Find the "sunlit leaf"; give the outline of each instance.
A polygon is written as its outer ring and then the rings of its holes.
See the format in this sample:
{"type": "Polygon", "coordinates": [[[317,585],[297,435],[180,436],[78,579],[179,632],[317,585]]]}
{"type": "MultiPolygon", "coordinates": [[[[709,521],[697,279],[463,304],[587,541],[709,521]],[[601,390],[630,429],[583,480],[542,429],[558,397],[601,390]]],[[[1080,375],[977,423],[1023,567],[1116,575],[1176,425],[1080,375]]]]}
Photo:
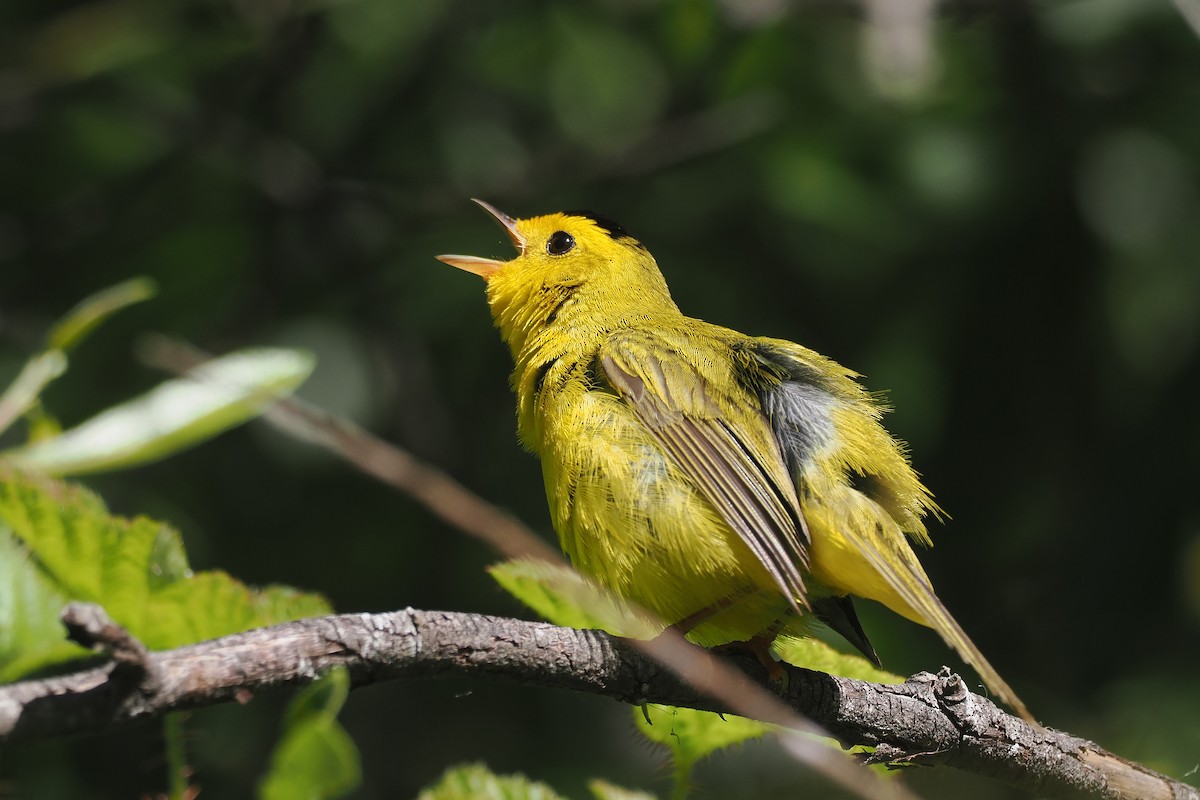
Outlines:
{"type": "Polygon", "coordinates": [[[19,417],[37,404],[38,397],[46,385],[65,372],[67,365],[67,359],[61,351],[51,350],[37,355],[24,365],[21,371],[0,397],[0,432],[4,431],[19,417]]]}
{"type": "Polygon", "coordinates": [[[50,578],[40,571],[28,552],[4,525],[0,523],[0,683],[7,682],[51,664],[85,655],[87,651],[65,639],[58,616],[68,600],[66,595],[58,589],[50,578]]]}
{"type": "Polygon", "coordinates": [[[771,729],[766,724],[733,715],[653,704],[649,704],[643,708],[634,709],[636,723],[641,733],[649,739],[670,749],[677,769],[686,772],[698,761],[717,750],[760,737],[771,729]]]}
{"type": "Polygon", "coordinates": [[[265,348],[240,351],[203,364],[187,376],[167,381],[144,395],[107,410],[52,439],[36,442],[3,455],[21,465],[54,475],[83,474],[131,467],[150,462],[187,448],[254,417],[279,398],[288,394],[308,377],[315,365],[311,356],[298,350],[265,348]]]}
{"type": "Polygon", "coordinates": [[[167,525],[145,518],[127,519],[110,515],[98,497],[81,487],[23,473],[0,467],[0,679],[10,680],[40,666],[84,654],[82,649],[66,644],[58,616],[68,601],[98,602],[117,621],[152,649],[163,649],[291,619],[329,613],[325,599],[284,587],[250,588],[221,572],[191,573],[178,533],[167,525]]]}
{"type": "Polygon", "coordinates": [[[839,676],[880,683],[903,683],[905,678],[876,667],[860,655],[843,653],[820,639],[782,635],[773,642],[772,650],[782,660],[795,666],[839,676]]]}
{"type": "Polygon", "coordinates": [[[187,581],[178,581],[154,593],[149,599],[144,622],[140,628],[143,641],[153,649],[167,649],[289,619],[317,616],[330,612],[328,604],[323,598],[282,586],[249,587],[221,571],[201,572],[187,581]]]}
{"type": "Polygon", "coordinates": [[[97,292],[82,301],[59,320],[47,335],[47,348],[67,351],[79,343],[99,325],[116,312],[126,307],[151,298],[156,292],[156,284],[148,278],[141,277],[132,279],[97,292]]]}
{"type": "Polygon", "coordinates": [[[151,297],[155,291],[155,284],[147,278],[137,278],[113,286],[91,295],[66,314],[51,330],[47,338],[46,350],[31,358],[13,382],[0,397],[0,433],[22,414],[30,414],[31,442],[51,438],[60,432],[56,421],[39,408],[39,397],[46,386],[65,372],[67,368],[66,352],[77,344],[106,319],[124,307],[151,297]]]}
{"type": "Polygon", "coordinates": [[[558,625],[582,629],[600,629],[619,636],[647,639],[659,633],[662,626],[637,614],[613,595],[596,587],[571,568],[533,559],[517,559],[490,566],[488,571],[502,587],[545,619],[558,625]]]}

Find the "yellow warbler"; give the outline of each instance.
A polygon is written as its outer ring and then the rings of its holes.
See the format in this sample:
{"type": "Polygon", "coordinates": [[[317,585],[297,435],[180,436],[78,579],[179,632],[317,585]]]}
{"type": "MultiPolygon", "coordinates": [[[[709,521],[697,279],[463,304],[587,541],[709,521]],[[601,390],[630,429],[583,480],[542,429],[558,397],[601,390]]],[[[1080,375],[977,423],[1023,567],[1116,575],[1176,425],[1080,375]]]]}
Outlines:
{"type": "Polygon", "coordinates": [[[517,364],[513,376],[521,441],[541,459],[550,511],[562,548],[576,567],[619,595],[643,605],[705,646],[772,637],[784,626],[818,617],[878,663],[849,597],[875,599],[898,614],[937,631],[981,676],[991,691],[1027,719],[1030,713],[939,601],[907,538],[930,544],[922,516],[938,510],[898,444],[880,424],[882,410],[845,367],[790,341],[749,336],[681,314],[654,259],[645,247],[614,222],[590,213],[557,213],[516,221],[483,201],[476,201],[504,227],[519,252],[510,262],[451,254],[438,259],[486,278],[489,309],[517,364]]]}

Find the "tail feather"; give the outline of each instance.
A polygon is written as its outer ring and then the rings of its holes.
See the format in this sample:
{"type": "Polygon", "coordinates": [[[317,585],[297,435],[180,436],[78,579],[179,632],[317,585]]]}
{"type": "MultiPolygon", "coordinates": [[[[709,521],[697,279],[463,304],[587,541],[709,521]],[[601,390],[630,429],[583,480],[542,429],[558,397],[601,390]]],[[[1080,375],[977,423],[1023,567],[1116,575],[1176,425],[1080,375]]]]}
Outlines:
{"type": "Polygon", "coordinates": [[[879,601],[897,613],[933,629],[978,673],[989,690],[999,699],[1027,721],[1037,723],[1025,705],[974,644],[939,599],[904,534],[894,520],[876,504],[861,494],[855,493],[855,500],[842,508],[857,511],[826,522],[834,522],[836,533],[850,547],[840,550],[839,562],[815,565],[841,574],[822,578],[824,582],[854,594],[879,601]],[[868,581],[869,587],[862,582],[863,568],[869,566],[884,582],[868,581]]]}
{"type": "Polygon", "coordinates": [[[960,656],[965,662],[975,669],[988,689],[1022,718],[1036,725],[1036,720],[1015,692],[991,665],[936,596],[930,588],[927,622],[960,656]]]}
{"type": "MultiPolygon", "coordinates": [[[[1025,720],[1036,723],[1035,719],[1013,690],[984,656],[935,594],[932,585],[907,542],[901,539],[896,547],[888,548],[897,559],[884,559],[882,550],[874,543],[864,543],[863,549],[880,574],[919,618],[915,619],[936,631],[948,645],[952,647],[966,663],[976,670],[989,690],[1025,720]]],[[[892,609],[909,617],[915,616],[897,608],[892,609]]]]}

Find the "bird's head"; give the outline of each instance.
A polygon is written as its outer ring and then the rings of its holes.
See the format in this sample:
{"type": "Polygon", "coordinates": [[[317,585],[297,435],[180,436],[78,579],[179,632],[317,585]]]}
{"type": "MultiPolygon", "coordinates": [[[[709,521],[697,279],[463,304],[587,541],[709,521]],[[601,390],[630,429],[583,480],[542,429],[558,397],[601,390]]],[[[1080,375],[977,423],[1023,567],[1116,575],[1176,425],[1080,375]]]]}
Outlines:
{"type": "Polygon", "coordinates": [[[437,259],[486,279],[488,298],[496,323],[516,353],[529,336],[559,322],[585,335],[622,326],[628,320],[658,313],[678,313],[654,259],[645,247],[615,222],[591,212],[562,212],[516,220],[482,200],[476,200],[504,229],[519,253],[509,261],[462,255],[439,255],[437,259]]]}

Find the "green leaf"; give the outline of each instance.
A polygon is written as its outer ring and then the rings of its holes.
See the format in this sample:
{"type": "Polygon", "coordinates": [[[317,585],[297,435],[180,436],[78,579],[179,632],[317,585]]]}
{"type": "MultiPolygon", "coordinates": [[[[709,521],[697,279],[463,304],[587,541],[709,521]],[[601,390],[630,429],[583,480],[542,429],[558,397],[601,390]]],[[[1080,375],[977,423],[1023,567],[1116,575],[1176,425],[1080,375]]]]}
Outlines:
{"type": "Polygon", "coordinates": [[[47,348],[51,350],[69,351],[109,317],[121,309],[153,297],[157,291],[156,284],[150,278],[138,277],[118,284],[95,293],[79,303],[54,325],[47,337],[47,348]]]}
{"type": "Polygon", "coordinates": [[[205,363],[182,378],[167,381],[142,396],[109,409],[54,438],[38,441],[4,455],[14,462],[52,475],[83,474],[131,467],[157,460],[191,446],[261,414],[271,403],[294,390],[314,369],[314,359],[308,354],[297,350],[264,348],[240,351],[205,363]]]}
{"type": "Polygon", "coordinates": [[[682,774],[686,775],[699,760],[720,749],[763,736],[771,728],[764,723],[732,715],[652,704],[634,710],[636,723],[642,734],[652,741],[667,746],[673,755],[677,778],[682,774]]]}
{"type": "Polygon", "coordinates": [[[30,560],[55,589],[71,600],[100,602],[113,617],[127,626],[139,627],[148,597],[150,576],[161,568],[152,561],[152,554],[166,550],[158,538],[177,536],[173,531],[145,518],[127,520],[111,517],[98,497],[78,486],[56,482],[7,470],[0,472],[0,520],[26,549],[30,560]]]}
{"type": "Polygon", "coordinates": [[[164,649],[287,620],[328,613],[329,607],[323,598],[284,587],[250,588],[221,572],[191,573],[178,532],[168,526],[147,518],[127,519],[110,515],[99,498],[81,487],[0,467],[0,680],[12,680],[36,668],[86,654],[85,650],[66,643],[58,617],[65,603],[75,600],[96,602],[151,649],[164,649]]]}
{"type": "Polygon", "coordinates": [[[825,642],[815,638],[781,635],[773,642],[772,650],[784,662],[800,667],[839,676],[880,683],[903,683],[905,678],[876,667],[860,655],[843,653],[825,642]]]}
{"type": "MultiPolygon", "coordinates": [[[[760,722],[732,715],[657,705],[649,705],[634,710],[635,722],[640,732],[650,740],[668,747],[672,755],[673,767],[674,797],[685,797],[693,768],[700,760],[717,751],[761,736],[771,731],[772,727],[760,722]]],[[[796,666],[869,681],[888,683],[903,683],[901,677],[877,668],[861,656],[842,653],[826,643],[813,638],[780,635],[773,644],[773,651],[785,661],[796,666]]],[[[840,753],[841,746],[834,740],[818,739],[840,753]]]]}
{"type": "Polygon", "coordinates": [[[0,432],[4,431],[19,417],[37,405],[39,396],[45,386],[65,372],[67,367],[67,359],[61,351],[54,350],[41,353],[28,361],[14,380],[0,397],[0,432]]]}
{"type": "Polygon", "coordinates": [[[656,800],[655,796],[649,793],[621,788],[600,779],[596,779],[588,782],[588,787],[594,797],[598,800],[656,800]]]}
{"type": "Polygon", "coordinates": [[[482,764],[471,764],[449,768],[436,784],[423,790],[418,796],[418,800],[563,800],[561,796],[544,784],[531,781],[522,775],[497,776],[482,764]]]}
{"type": "Polygon", "coordinates": [[[348,696],[350,685],[349,673],[344,669],[339,668],[331,671],[319,680],[299,691],[291,702],[285,715],[283,735],[272,756],[270,770],[259,784],[259,797],[265,800],[319,800],[341,796],[357,788],[361,781],[361,768],[357,747],[336,718],[348,696]]]}
{"type": "Polygon", "coordinates": [[[107,318],[122,308],[153,296],[155,289],[154,282],[146,278],[136,278],[100,291],[87,298],[70,311],[53,327],[48,336],[46,350],[30,359],[17,377],[0,398],[0,432],[4,431],[21,414],[33,412],[31,421],[32,439],[45,438],[48,432],[58,433],[54,420],[38,409],[38,398],[45,387],[67,370],[66,352],[78,343],[107,318]]]}
{"type": "Polygon", "coordinates": [[[52,664],[86,655],[88,651],[66,640],[58,616],[67,601],[66,595],[57,589],[52,581],[38,569],[28,552],[12,534],[0,524],[0,683],[7,682],[52,664]]]}
{"type": "Polygon", "coordinates": [[[582,629],[600,629],[619,636],[648,639],[658,634],[663,627],[643,614],[639,615],[612,594],[597,587],[571,568],[533,559],[515,559],[488,567],[490,574],[502,587],[545,619],[557,625],[582,629]]]}
{"type": "Polygon", "coordinates": [[[281,586],[250,588],[220,570],[198,574],[189,580],[177,582],[151,595],[139,637],[151,649],[168,649],[286,620],[329,614],[329,604],[321,597],[281,586]]]}

